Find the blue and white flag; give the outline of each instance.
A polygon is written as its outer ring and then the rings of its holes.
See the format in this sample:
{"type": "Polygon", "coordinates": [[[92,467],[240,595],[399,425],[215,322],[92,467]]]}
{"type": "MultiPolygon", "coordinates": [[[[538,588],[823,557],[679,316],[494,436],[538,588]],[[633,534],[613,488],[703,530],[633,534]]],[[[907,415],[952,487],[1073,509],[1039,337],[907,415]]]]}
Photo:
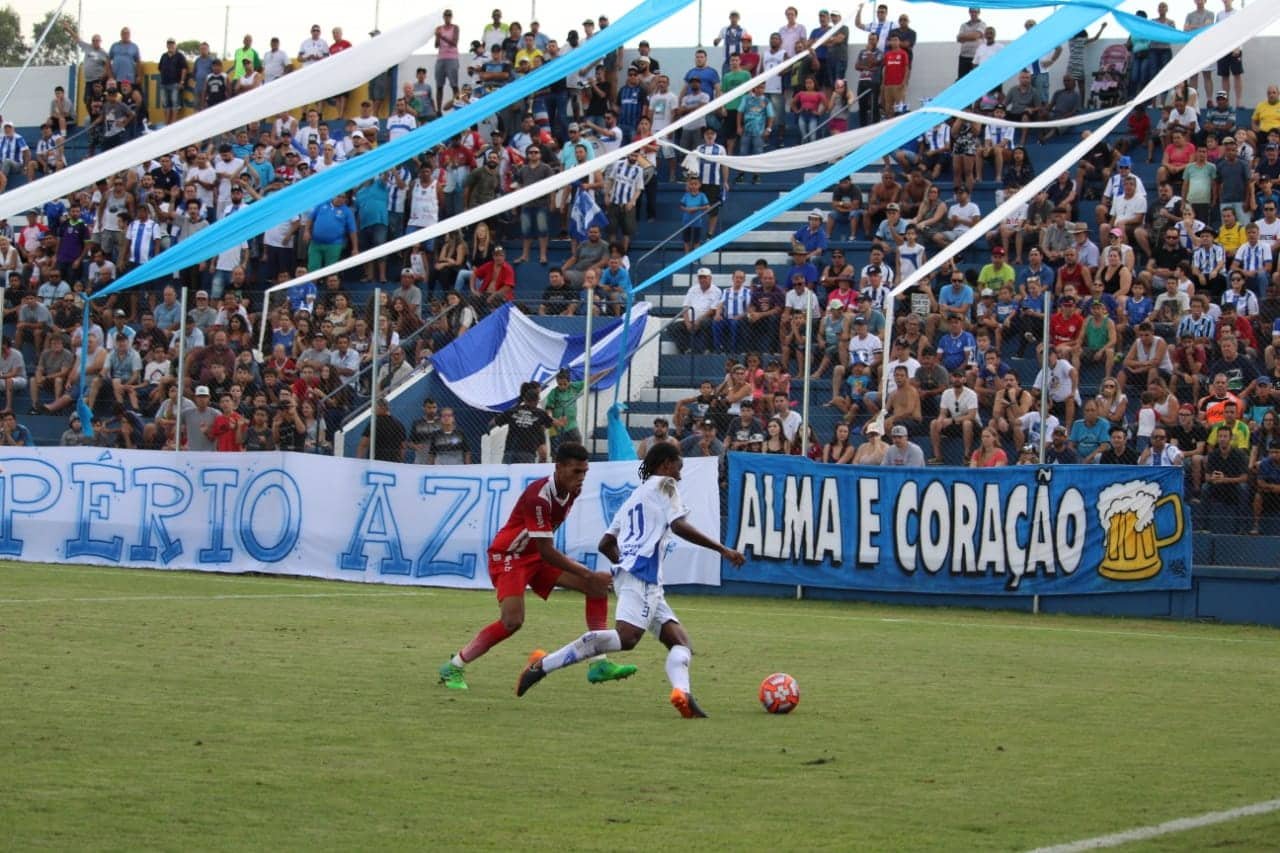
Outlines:
{"type": "Polygon", "coordinates": [[[576,190],[570,216],[569,230],[572,237],[577,241],[581,242],[587,240],[587,232],[592,225],[604,228],[608,222],[607,216],[597,203],[593,192],[587,191],[580,188],[576,190]]]}
{"type": "MultiPolygon", "coordinates": [[[[518,402],[521,383],[531,381],[546,385],[561,368],[568,368],[575,381],[584,379],[585,336],[565,334],[538,325],[512,305],[506,304],[432,357],[432,364],[450,390],[470,406],[491,411],[503,411],[518,402]]],[[[591,387],[597,390],[613,386],[643,338],[649,306],[646,301],[633,306],[624,341],[624,322],[619,318],[594,329],[590,368],[593,375],[610,370],[591,387]]]]}

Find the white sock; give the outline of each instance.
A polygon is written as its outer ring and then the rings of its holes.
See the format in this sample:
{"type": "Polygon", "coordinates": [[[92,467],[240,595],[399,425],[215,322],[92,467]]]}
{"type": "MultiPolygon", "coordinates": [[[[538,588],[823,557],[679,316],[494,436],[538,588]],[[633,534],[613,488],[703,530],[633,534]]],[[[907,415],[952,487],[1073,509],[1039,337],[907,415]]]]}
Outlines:
{"type": "Polygon", "coordinates": [[[451,664],[459,668],[463,668],[465,666],[465,662],[461,659],[460,653],[456,653],[451,659],[451,664]]]}
{"type": "Polygon", "coordinates": [[[549,672],[577,663],[607,652],[621,650],[621,640],[616,630],[605,630],[601,631],[589,631],[568,645],[545,656],[541,664],[544,671],[549,672]]]}
{"type": "Polygon", "coordinates": [[[681,690],[687,693],[690,689],[689,669],[691,657],[691,651],[687,646],[675,645],[670,650],[665,664],[666,674],[673,688],[681,690]]]}

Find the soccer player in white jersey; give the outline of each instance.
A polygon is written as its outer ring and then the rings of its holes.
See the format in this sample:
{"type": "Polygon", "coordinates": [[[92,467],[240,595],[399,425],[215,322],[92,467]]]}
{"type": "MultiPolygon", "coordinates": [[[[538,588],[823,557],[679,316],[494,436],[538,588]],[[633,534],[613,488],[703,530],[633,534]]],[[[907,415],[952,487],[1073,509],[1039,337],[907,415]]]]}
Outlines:
{"type": "Polygon", "coordinates": [[[641,485],[623,503],[597,547],[600,553],[611,561],[616,595],[615,629],[589,631],[570,644],[549,654],[535,649],[520,676],[516,693],[520,697],[550,672],[610,651],[631,650],[649,630],[669,649],[665,670],[672,687],[670,701],[684,718],[707,717],[690,692],[689,667],[692,654],[690,638],[664,598],[662,564],[674,543],[671,534],[716,552],[736,566],[743,564],[744,556],[700,532],[687,521],[689,510],[683,503],[678,488],[683,462],[678,446],[664,443],[651,446],[640,466],[641,485]]]}

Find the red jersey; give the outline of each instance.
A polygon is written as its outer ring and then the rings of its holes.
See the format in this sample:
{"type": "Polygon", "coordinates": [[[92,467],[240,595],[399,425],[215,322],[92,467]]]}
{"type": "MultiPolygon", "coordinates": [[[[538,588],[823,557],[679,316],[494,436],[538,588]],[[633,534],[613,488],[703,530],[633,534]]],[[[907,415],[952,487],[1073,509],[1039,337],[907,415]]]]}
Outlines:
{"type": "Polygon", "coordinates": [[[218,415],[209,431],[209,437],[215,440],[216,450],[220,452],[241,452],[244,447],[240,444],[238,428],[244,417],[233,411],[230,415],[224,414],[218,415]]]}
{"type": "Polygon", "coordinates": [[[555,531],[564,521],[572,507],[578,493],[572,493],[562,496],[556,494],[553,475],[533,481],[519,497],[507,521],[494,538],[489,550],[491,555],[508,554],[522,556],[537,555],[535,539],[553,537],[555,531]]]}
{"type": "Polygon", "coordinates": [[[1050,319],[1050,330],[1052,343],[1057,344],[1070,343],[1076,340],[1084,324],[1084,316],[1079,313],[1074,313],[1068,318],[1060,312],[1055,312],[1050,319]]]}
{"type": "Polygon", "coordinates": [[[884,56],[884,61],[882,75],[882,85],[887,86],[900,86],[904,85],[910,62],[909,57],[906,51],[900,49],[887,51],[884,56]]]}

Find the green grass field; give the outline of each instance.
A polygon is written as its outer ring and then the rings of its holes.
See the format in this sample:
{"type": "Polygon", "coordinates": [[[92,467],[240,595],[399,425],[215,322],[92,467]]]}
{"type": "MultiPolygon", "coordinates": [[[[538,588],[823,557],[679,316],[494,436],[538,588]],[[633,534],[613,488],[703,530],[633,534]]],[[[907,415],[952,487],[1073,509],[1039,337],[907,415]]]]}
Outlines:
{"type": "MultiPolygon", "coordinates": [[[[672,598],[695,643],[693,690],[712,718],[683,721],[669,705],[660,644],[648,639],[627,658],[642,670],[628,682],[590,686],[583,666],[556,673],[519,701],[511,688],[530,648],[558,646],[582,632],[582,599],[569,592],[531,603],[524,631],[467,670],[472,690],[459,696],[435,685],[436,666],[497,612],[491,594],[274,579],[0,563],[0,847],[15,850],[269,849],[1022,850],[1280,797],[1280,745],[1274,730],[1280,687],[1280,633],[1265,629],[712,597],[672,598]],[[777,669],[797,677],[803,701],[791,716],[767,716],[755,701],[758,682],[777,669]]],[[[1280,840],[1280,812],[1132,845],[1141,850],[1274,849],[1280,840]]]]}

